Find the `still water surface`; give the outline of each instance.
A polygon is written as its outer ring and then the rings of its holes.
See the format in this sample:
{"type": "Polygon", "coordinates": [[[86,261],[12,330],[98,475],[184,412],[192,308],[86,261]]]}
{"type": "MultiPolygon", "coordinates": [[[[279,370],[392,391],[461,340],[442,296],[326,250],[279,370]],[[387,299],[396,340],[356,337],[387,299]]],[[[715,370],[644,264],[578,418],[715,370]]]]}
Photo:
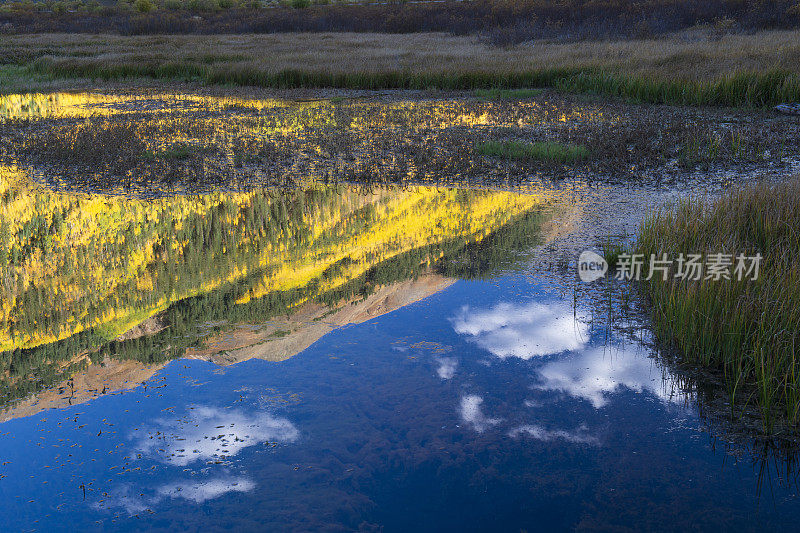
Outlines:
{"type": "Polygon", "coordinates": [[[712,446],[692,405],[670,389],[669,379],[640,346],[609,344],[604,331],[590,331],[574,322],[571,306],[519,273],[507,273],[491,281],[459,281],[424,300],[363,323],[338,328],[293,357],[278,363],[253,359],[222,368],[211,362],[181,359],[170,362],[142,384],[123,394],[108,394],[87,403],[13,419],[1,425],[3,521],[14,529],[50,530],[60,525],[93,529],[99,521],[112,528],[180,530],[229,526],[241,531],[273,527],[348,529],[501,529],[604,528],[609,526],[684,529],[700,523],[706,529],[789,525],[799,519],[795,489],[774,485],[758,498],[756,470],[746,461],[737,463],[712,446]]]}
{"type": "Polygon", "coordinates": [[[487,530],[761,529],[794,527],[800,518],[794,474],[746,453],[733,456],[717,441],[692,385],[669,370],[616,299],[602,300],[619,289],[610,280],[587,289],[556,250],[592,213],[587,185],[497,190],[422,187],[371,188],[316,184],[280,189],[216,190],[146,199],[133,195],[58,191],[21,176],[18,168],[6,167],[0,184],[2,265],[0,460],[0,519],[7,530],[487,530]]]}

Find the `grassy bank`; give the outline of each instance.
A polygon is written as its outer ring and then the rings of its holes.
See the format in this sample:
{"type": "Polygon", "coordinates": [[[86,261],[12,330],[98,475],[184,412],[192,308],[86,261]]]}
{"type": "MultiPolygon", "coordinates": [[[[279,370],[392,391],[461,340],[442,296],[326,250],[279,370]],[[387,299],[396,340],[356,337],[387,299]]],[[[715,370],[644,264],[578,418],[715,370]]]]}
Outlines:
{"type": "MultiPolygon", "coordinates": [[[[84,78],[106,80],[146,78],[277,88],[328,87],[355,89],[430,89],[461,90],[551,87],[562,91],[619,96],[650,103],[733,106],[767,106],[786,101],[800,101],[800,31],[774,31],[748,35],[729,35],[716,39],[680,35],[667,39],[656,39],[570,43],[536,42],[500,48],[489,45],[476,38],[433,33],[400,35],[339,33],[205,36],[181,35],[141,37],[63,34],[13,35],[0,37],[0,65],[13,65],[21,76],[34,75],[62,79],[84,78]]],[[[7,86],[20,87],[20,83],[2,84],[0,91],[10,92],[7,86]]]]}
{"type": "Polygon", "coordinates": [[[686,361],[722,371],[735,406],[758,405],[768,431],[779,416],[796,425],[800,420],[800,284],[800,268],[796,259],[800,251],[800,178],[775,187],[763,185],[731,193],[711,205],[698,201],[684,201],[675,211],[657,214],[646,220],[636,246],[637,251],[646,255],[667,253],[674,260],[680,253],[727,254],[763,255],[758,280],[725,280],[679,281],[672,276],[666,282],[658,275],[643,285],[652,302],[655,331],[661,340],[677,348],[686,361]]]}

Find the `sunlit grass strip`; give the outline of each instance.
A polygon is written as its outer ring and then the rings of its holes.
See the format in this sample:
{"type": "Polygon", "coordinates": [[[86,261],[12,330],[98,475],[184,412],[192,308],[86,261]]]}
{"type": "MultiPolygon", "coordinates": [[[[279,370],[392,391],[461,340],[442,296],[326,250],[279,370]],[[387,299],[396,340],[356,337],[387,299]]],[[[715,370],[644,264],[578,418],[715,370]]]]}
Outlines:
{"type": "Polygon", "coordinates": [[[32,71],[63,78],[117,79],[147,77],[172,80],[197,80],[212,84],[230,84],[246,86],[289,88],[407,89],[488,90],[502,97],[505,90],[551,87],[565,92],[590,93],[623,97],[643,102],[668,104],[763,107],[789,101],[800,101],[800,75],[787,71],[741,72],[708,82],[657,78],[615,72],[598,68],[554,68],[523,72],[460,71],[456,72],[422,72],[401,70],[358,72],[305,71],[300,69],[288,69],[279,71],[263,70],[255,66],[210,65],[187,61],[149,62],[80,62],[68,59],[42,57],[32,63],[32,71]]]}
{"type": "Polygon", "coordinates": [[[581,145],[567,145],[555,142],[541,142],[527,143],[515,141],[488,141],[477,145],[476,149],[478,153],[486,156],[512,160],[535,160],[562,163],[571,163],[586,159],[589,155],[588,149],[581,145]]]}
{"type": "Polygon", "coordinates": [[[674,211],[655,214],[646,219],[636,245],[636,251],[646,255],[667,253],[674,258],[680,253],[761,253],[763,258],[759,280],[679,281],[674,279],[662,281],[660,275],[643,285],[651,301],[655,334],[664,342],[675,347],[686,361],[723,371],[733,402],[755,404],[760,408],[767,431],[774,427],[775,415],[782,412],[790,423],[796,425],[800,420],[800,281],[800,178],[789,183],[771,188],[764,185],[733,192],[711,205],[696,201],[685,201],[674,211]]]}

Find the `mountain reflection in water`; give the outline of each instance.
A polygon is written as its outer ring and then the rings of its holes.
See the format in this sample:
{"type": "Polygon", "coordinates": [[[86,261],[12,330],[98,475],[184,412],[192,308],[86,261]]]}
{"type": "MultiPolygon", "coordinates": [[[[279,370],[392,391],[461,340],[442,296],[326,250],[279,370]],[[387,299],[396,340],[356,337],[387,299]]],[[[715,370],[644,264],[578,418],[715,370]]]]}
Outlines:
{"type": "MultiPolygon", "coordinates": [[[[22,181],[3,180],[0,243],[4,282],[0,326],[5,401],[26,396],[69,376],[71,380],[54,387],[56,393],[27,402],[42,408],[71,403],[106,388],[126,388],[158,369],[162,362],[181,356],[229,364],[254,357],[278,361],[298,353],[335,327],[363,321],[418,300],[449,285],[462,269],[456,260],[475,246],[490,246],[495,239],[522,245],[535,241],[544,209],[551,203],[545,195],[422,187],[361,189],[347,186],[315,185],[300,189],[260,189],[239,193],[216,193],[143,200],[118,196],[63,194],[22,181]],[[107,372],[85,368],[99,363],[107,372]]],[[[486,254],[491,261],[481,269],[492,270],[508,256],[486,254]]]]}

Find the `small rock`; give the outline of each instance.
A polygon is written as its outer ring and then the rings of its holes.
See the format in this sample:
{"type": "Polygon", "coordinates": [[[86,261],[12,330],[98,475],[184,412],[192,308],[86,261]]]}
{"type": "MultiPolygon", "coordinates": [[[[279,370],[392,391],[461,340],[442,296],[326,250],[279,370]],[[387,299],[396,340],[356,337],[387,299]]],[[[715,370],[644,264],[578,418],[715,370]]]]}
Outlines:
{"type": "Polygon", "coordinates": [[[800,116],[800,103],[789,104],[786,103],[775,106],[774,110],[781,114],[792,115],[800,116]]]}

